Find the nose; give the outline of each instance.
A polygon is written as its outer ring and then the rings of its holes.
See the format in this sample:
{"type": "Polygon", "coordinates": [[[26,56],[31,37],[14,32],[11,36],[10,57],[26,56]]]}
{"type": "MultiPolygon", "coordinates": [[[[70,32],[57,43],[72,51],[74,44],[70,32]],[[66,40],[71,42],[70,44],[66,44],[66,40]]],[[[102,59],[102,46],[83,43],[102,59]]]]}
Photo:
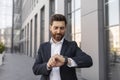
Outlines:
{"type": "Polygon", "coordinates": [[[59,27],[57,30],[57,33],[60,33],[61,31],[59,27]]]}

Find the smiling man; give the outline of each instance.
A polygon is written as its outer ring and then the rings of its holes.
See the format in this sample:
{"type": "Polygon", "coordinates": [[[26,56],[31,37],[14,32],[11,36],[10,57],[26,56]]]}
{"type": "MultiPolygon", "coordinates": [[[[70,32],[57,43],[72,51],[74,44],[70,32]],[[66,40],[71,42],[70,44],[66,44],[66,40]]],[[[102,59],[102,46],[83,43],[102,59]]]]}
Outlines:
{"type": "Polygon", "coordinates": [[[65,36],[67,22],[65,16],[61,14],[55,14],[51,17],[50,24],[51,40],[48,42],[42,43],[39,48],[37,57],[35,62],[33,66],[33,71],[35,75],[42,75],[40,80],[77,80],[76,71],[75,73],[75,68],[83,68],[92,66],[92,61],[91,57],[80,49],[77,45],[75,41],[70,41],[66,40],[64,36],[65,36]]]}

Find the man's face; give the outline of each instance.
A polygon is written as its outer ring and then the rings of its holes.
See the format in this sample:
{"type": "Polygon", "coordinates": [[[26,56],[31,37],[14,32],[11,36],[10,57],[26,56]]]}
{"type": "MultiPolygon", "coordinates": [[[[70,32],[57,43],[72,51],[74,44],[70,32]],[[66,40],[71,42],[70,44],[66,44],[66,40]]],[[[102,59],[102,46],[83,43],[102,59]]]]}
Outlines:
{"type": "Polygon", "coordinates": [[[63,21],[53,21],[53,23],[50,27],[50,31],[53,39],[58,42],[59,41],[64,37],[66,29],[65,22],[63,21]]]}

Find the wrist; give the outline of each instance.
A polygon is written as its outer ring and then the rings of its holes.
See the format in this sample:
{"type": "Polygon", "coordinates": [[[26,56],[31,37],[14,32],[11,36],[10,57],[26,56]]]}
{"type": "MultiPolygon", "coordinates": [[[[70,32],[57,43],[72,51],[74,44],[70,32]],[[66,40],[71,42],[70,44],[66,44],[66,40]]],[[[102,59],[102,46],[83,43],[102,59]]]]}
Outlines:
{"type": "Polygon", "coordinates": [[[64,60],[65,58],[64,63],[65,65],[68,64],[68,57],[64,56],[64,60]]]}
{"type": "Polygon", "coordinates": [[[51,70],[52,68],[48,63],[47,66],[47,70],[51,70]]]}

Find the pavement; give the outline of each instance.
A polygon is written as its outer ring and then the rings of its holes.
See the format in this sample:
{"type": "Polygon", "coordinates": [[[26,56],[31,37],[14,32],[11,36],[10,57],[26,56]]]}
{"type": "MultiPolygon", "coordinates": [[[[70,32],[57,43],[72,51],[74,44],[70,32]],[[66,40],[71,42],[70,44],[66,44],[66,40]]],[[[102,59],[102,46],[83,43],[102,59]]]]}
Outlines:
{"type": "Polygon", "coordinates": [[[120,61],[119,63],[115,63],[112,65],[110,67],[111,73],[110,71],[109,76],[110,80],[120,80],[120,61]]]}
{"type": "Polygon", "coordinates": [[[25,55],[21,54],[23,55],[17,54],[5,53],[4,61],[2,65],[0,67],[0,80],[41,80],[39,78],[41,77],[39,76],[35,76],[32,71],[32,67],[34,62],[34,59],[25,55]]]}
{"type": "MultiPolygon", "coordinates": [[[[10,54],[12,53],[5,53],[4,62],[3,60],[3,65],[0,66],[0,80],[40,80],[40,76],[41,75],[35,76],[32,71],[32,67],[34,63],[35,59],[26,55],[18,53],[10,54]]],[[[78,80],[87,80],[83,78],[82,79],[80,72],[82,70],[78,69],[77,68],[77,72],[78,80]]]]}

